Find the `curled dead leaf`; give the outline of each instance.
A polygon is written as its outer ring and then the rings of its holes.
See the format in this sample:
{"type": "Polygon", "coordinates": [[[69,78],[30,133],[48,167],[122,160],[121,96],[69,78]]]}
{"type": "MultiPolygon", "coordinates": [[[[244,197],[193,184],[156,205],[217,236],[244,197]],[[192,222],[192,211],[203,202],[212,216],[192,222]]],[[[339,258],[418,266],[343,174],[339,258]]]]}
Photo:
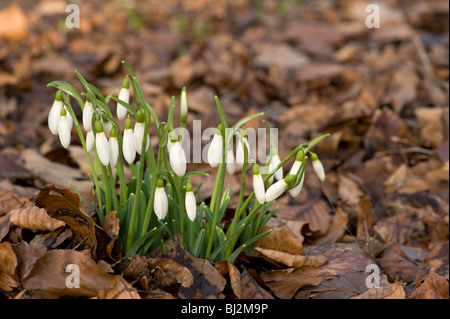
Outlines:
{"type": "MultiPolygon", "coordinates": [[[[303,250],[302,243],[299,239],[295,238],[291,232],[285,227],[281,227],[280,229],[276,230],[265,236],[256,242],[256,246],[261,248],[274,250],[288,253],[292,254],[299,255],[303,254],[303,250]]],[[[266,231],[270,229],[269,227],[265,226],[261,232],[266,231]]]]}
{"type": "Polygon", "coordinates": [[[242,299],[242,291],[241,274],[237,268],[227,260],[222,261],[215,264],[215,267],[219,272],[222,276],[229,277],[230,284],[233,291],[237,298],[242,299]]]}
{"type": "Polygon", "coordinates": [[[414,295],[416,299],[449,299],[449,282],[443,277],[437,274],[436,273],[432,267],[427,277],[421,286],[415,291],[414,295]]]}
{"type": "Polygon", "coordinates": [[[299,255],[295,255],[288,253],[275,250],[268,249],[264,249],[259,247],[255,247],[255,251],[261,255],[273,260],[273,261],[281,263],[289,267],[298,268],[305,266],[309,266],[314,268],[318,268],[327,262],[327,258],[323,255],[311,256],[299,255]]]}
{"type": "Polygon", "coordinates": [[[39,208],[33,205],[26,207],[12,210],[10,213],[11,215],[10,219],[11,223],[22,228],[27,228],[34,232],[41,231],[52,231],[56,229],[65,225],[64,222],[50,217],[47,213],[44,208],[39,208]]]}
{"type": "Polygon", "coordinates": [[[4,273],[10,275],[10,276],[14,276],[16,268],[18,263],[17,258],[14,252],[10,243],[8,242],[2,242],[4,243],[0,243],[0,273],[4,273]]]}
{"type": "Polygon", "coordinates": [[[165,287],[170,286],[175,284],[179,284],[184,287],[188,288],[192,286],[194,279],[189,269],[168,258],[155,258],[149,262],[149,267],[153,273],[155,282],[160,286],[165,287]]]}
{"type": "Polygon", "coordinates": [[[378,288],[371,288],[363,293],[351,299],[405,299],[405,292],[401,283],[397,280],[392,284],[386,283],[386,285],[382,285],[378,288]]]}

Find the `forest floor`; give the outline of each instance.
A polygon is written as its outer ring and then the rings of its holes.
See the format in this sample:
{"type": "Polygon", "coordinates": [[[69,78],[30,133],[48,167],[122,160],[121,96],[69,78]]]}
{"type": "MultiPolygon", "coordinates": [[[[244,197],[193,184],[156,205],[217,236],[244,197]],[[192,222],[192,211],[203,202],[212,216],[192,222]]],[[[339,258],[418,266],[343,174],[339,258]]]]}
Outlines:
{"type": "MultiPolygon", "coordinates": [[[[361,0],[313,1],[206,1],[80,1],[80,28],[66,28],[66,0],[1,1],[0,8],[0,296],[7,298],[45,298],[78,297],[100,298],[343,299],[357,298],[380,299],[449,298],[449,7],[448,1],[376,1],[380,15],[380,28],[368,28],[366,8],[371,2],[361,0]],[[277,129],[279,153],[282,158],[298,145],[326,133],[332,134],[314,148],[327,171],[323,184],[310,170],[302,191],[296,198],[285,195],[277,201],[278,211],[268,224],[274,231],[258,243],[253,257],[242,253],[233,265],[226,262],[212,264],[191,256],[176,242],[168,242],[168,252],[114,262],[105,258],[92,258],[80,253],[72,245],[77,231],[67,226],[51,230],[30,230],[30,225],[11,222],[12,214],[32,212],[36,207],[30,199],[47,184],[68,190],[70,180],[84,196],[89,196],[92,185],[86,160],[75,131],[72,132],[72,145],[66,150],[48,129],[47,118],[56,91],[46,85],[53,80],[68,81],[80,92],[82,87],[75,74],[75,69],[106,94],[120,87],[126,72],[121,60],[128,61],[134,68],[146,98],[161,118],[166,118],[171,96],[178,98],[182,87],[187,87],[190,111],[188,121],[199,120],[213,128],[220,123],[214,100],[216,94],[231,122],[251,113],[264,112],[264,116],[246,124],[250,128],[264,127],[262,119],[277,129]],[[62,267],[69,259],[82,266],[83,288],[76,290],[64,287],[62,267]],[[368,285],[378,272],[379,288],[368,285]]],[[[203,179],[204,199],[211,192],[214,181],[211,176],[203,179]]],[[[240,175],[226,176],[231,188],[239,187],[240,175]]],[[[212,171],[206,163],[192,163],[188,169],[212,171]]]]}

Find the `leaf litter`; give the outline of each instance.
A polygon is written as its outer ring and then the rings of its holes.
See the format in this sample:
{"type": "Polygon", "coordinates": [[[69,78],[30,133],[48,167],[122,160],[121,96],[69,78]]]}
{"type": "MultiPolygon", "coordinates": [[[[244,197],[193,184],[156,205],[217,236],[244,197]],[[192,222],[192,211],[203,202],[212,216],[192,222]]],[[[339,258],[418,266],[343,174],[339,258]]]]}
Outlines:
{"type": "MultiPolygon", "coordinates": [[[[28,5],[7,1],[0,6],[0,228],[0,295],[10,298],[229,298],[256,299],[289,298],[394,299],[415,298],[448,299],[449,148],[448,89],[448,3],[440,1],[413,4],[406,10],[394,3],[379,2],[384,14],[383,28],[368,31],[364,24],[366,3],[362,1],[339,1],[329,6],[288,2],[265,1],[260,8],[251,1],[211,3],[207,0],[185,3],[170,0],[158,5],[134,3],[136,16],[129,16],[120,3],[83,4],[83,20],[77,32],[55,28],[57,21],[66,18],[64,2],[42,0],[28,5]],[[321,133],[332,133],[317,150],[328,174],[324,184],[311,175],[297,198],[282,197],[276,215],[267,225],[275,231],[257,243],[253,257],[242,252],[233,265],[224,260],[214,265],[189,254],[178,241],[167,241],[167,251],[153,251],[147,256],[123,257],[120,250],[118,212],[110,212],[100,226],[90,203],[95,202],[87,169],[76,150],[65,151],[46,126],[48,108],[54,94],[45,84],[58,78],[75,84],[74,68],[88,75],[88,81],[100,83],[106,94],[120,85],[124,72],[120,60],[129,60],[144,80],[143,91],[159,113],[164,113],[170,97],[184,85],[189,89],[192,119],[216,123],[211,97],[218,93],[231,118],[264,110],[266,121],[278,129],[280,153],[321,133]],[[65,268],[71,264],[79,265],[81,274],[79,289],[69,289],[65,283],[70,274],[65,268]],[[380,270],[380,288],[369,288],[366,284],[368,264],[376,264],[380,270]],[[69,183],[82,194],[82,202],[69,183]]],[[[206,195],[215,181],[193,179],[193,183],[205,182],[202,189],[206,195]]],[[[230,176],[229,184],[240,182],[230,176]]]]}

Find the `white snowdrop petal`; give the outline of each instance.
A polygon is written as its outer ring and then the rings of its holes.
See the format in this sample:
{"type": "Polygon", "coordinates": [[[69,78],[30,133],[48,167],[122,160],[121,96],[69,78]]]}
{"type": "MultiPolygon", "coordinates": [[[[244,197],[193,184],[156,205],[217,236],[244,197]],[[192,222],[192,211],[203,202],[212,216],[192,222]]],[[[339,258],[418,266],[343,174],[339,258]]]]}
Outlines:
{"type": "MultiPolygon", "coordinates": [[[[238,139],[236,153],[236,162],[240,167],[244,167],[243,166],[245,159],[244,147],[240,139],[238,139]]],[[[247,148],[248,156],[249,160],[250,158],[250,149],[247,138],[243,138],[244,143],[247,148]]]]}
{"type": "MultiPolygon", "coordinates": [[[[276,155],[272,155],[271,159],[271,163],[272,167],[271,170],[275,169],[281,162],[280,158],[278,154],[274,154],[276,155]]],[[[283,171],[281,166],[274,174],[275,178],[279,181],[283,179],[283,171]]]]}
{"type": "Polygon", "coordinates": [[[117,137],[110,137],[109,143],[110,155],[110,163],[111,167],[115,167],[117,164],[119,157],[119,147],[117,137]]]}
{"type": "Polygon", "coordinates": [[[303,186],[304,181],[305,177],[305,173],[304,172],[299,183],[297,186],[290,190],[289,191],[289,192],[292,197],[297,197],[300,192],[303,186]]]}
{"type": "Polygon", "coordinates": [[[227,149],[226,158],[227,170],[230,175],[234,174],[235,168],[234,156],[232,148],[227,149]]]}
{"type": "Polygon", "coordinates": [[[134,129],[134,133],[135,147],[137,153],[141,155],[142,147],[143,140],[144,138],[145,124],[143,123],[136,122],[134,129]]]}
{"type": "Polygon", "coordinates": [[[48,126],[50,130],[53,135],[58,135],[59,133],[58,129],[58,125],[61,115],[60,117],[61,110],[63,103],[62,101],[54,100],[53,104],[50,110],[48,117],[48,126]]]}
{"type": "Polygon", "coordinates": [[[92,130],[87,132],[86,141],[86,148],[87,152],[89,152],[93,150],[95,142],[95,137],[93,132],[92,130]]]}
{"type": "Polygon", "coordinates": [[[174,142],[169,142],[169,144],[171,144],[169,155],[170,164],[172,169],[178,176],[182,176],[185,174],[186,170],[186,159],[184,151],[181,145],[178,141],[174,142]]]}
{"type": "Polygon", "coordinates": [[[110,157],[110,152],[109,143],[107,138],[104,132],[99,132],[101,133],[96,133],[96,136],[95,141],[97,153],[101,162],[104,166],[108,166],[109,165],[110,157]]]}
{"type": "Polygon", "coordinates": [[[160,219],[164,219],[166,216],[168,208],[168,200],[167,196],[163,187],[157,187],[155,191],[154,205],[154,209],[155,213],[159,220],[160,219]]]}
{"type": "Polygon", "coordinates": [[[92,103],[88,101],[86,101],[83,112],[82,117],[83,126],[87,132],[92,131],[92,118],[94,113],[94,109],[92,103]]]}
{"type": "Polygon", "coordinates": [[[123,147],[123,153],[124,157],[128,164],[130,164],[134,162],[136,155],[135,143],[133,130],[131,129],[126,129],[124,130],[123,139],[123,144],[122,149],[123,147]]]}
{"type": "Polygon", "coordinates": [[[289,173],[291,175],[296,175],[298,172],[301,166],[302,162],[300,161],[295,161],[289,173]]]}
{"type": "Polygon", "coordinates": [[[71,130],[69,121],[67,117],[68,116],[60,116],[58,128],[58,133],[62,146],[67,149],[69,147],[71,139],[71,130]]]}
{"type": "MultiPolygon", "coordinates": [[[[119,103],[117,103],[117,116],[119,120],[123,120],[126,116],[128,111],[126,107],[119,103]]],[[[124,102],[129,103],[129,99],[130,95],[129,93],[129,89],[125,88],[121,88],[121,89],[119,93],[118,99],[124,102]]]]}
{"type": "Polygon", "coordinates": [[[186,191],[185,204],[186,210],[188,217],[191,221],[194,221],[196,216],[197,210],[197,206],[195,196],[193,192],[192,191],[188,191],[187,193],[186,191]]]}
{"type": "Polygon", "coordinates": [[[312,163],[313,167],[319,179],[323,182],[325,179],[325,173],[324,168],[320,160],[318,159],[314,161],[312,161],[312,163]]]}
{"type": "Polygon", "coordinates": [[[256,174],[258,175],[253,175],[253,185],[255,193],[255,196],[258,201],[261,205],[265,203],[265,190],[263,178],[261,174],[256,174]]]}
{"type": "Polygon", "coordinates": [[[283,194],[287,187],[287,185],[283,178],[274,184],[270,186],[267,190],[265,194],[265,200],[266,202],[270,202],[276,199],[283,194]]]}
{"type": "Polygon", "coordinates": [[[223,139],[222,135],[218,134],[215,134],[212,141],[211,142],[208,151],[208,162],[211,167],[216,167],[221,163],[223,154],[223,139]]]}

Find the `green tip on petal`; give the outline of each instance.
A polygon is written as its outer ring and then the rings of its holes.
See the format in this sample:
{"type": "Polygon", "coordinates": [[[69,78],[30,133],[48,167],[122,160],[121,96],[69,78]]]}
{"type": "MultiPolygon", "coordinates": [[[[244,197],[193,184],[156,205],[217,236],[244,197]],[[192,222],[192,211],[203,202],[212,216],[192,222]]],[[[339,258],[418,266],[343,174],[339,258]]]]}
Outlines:
{"type": "Polygon", "coordinates": [[[58,90],[55,95],[55,100],[60,101],[64,100],[63,99],[63,95],[61,90],[58,90]]]}
{"type": "Polygon", "coordinates": [[[66,116],[67,115],[67,111],[65,107],[62,107],[60,112],[60,116],[66,116]]]}
{"type": "Polygon", "coordinates": [[[216,134],[221,135],[223,135],[223,133],[222,133],[224,129],[222,122],[221,124],[219,124],[216,130],[216,134]]]}
{"type": "Polygon", "coordinates": [[[109,135],[111,136],[109,137],[117,137],[117,129],[113,126],[110,131],[109,135]]]}
{"type": "Polygon", "coordinates": [[[176,142],[178,141],[178,137],[176,133],[174,133],[176,132],[172,130],[169,134],[170,141],[172,142],[176,142]]]}
{"type": "Polygon", "coordinates": [[[145,120],[145,115],[143,109],[139,109],[136,116],[136,121],[140,123],[143,123],[145,120]]]}
{"type": "Polygon", "coordinates": [[[193,191],[193,187],[190,181],[191,180],[189,180],[186,185],[186,192],[191,192],[193,191]]]}
{"type": "Polygon", "coordinates": [[[86,96],[86,102],[92,102],[90,97],[87,93],[85,96],[86,96]]]}
{"type": "Polygon", "coordinates": [[[132,124],[132,120],[128,117],[125,121],[125,129],[132,129],[133,125],[132,124]]]}
{"type": "Polygon", "coordinates": [[[255,163],[252,168],[253,175],[259,175],[260,173],[260,169],[259,165],[255,163]]]}
{"type": "Polygon", "coordinates": [[[157,181],[156,186],[159,188],[163,188],[164,186],[164,182],[162,178],[159,178],[157,181]]]}
{"type": "Polygon", "coordinates": [[[100,133],[103,132],[104,128],[103,130],[103,125],[101,121],[97,119],[94,124],[95,131],[96,133],[100,133]]]}
{"type": "Polygon", "coordinates": [[[126,76],[123,81],[122,84],[122,88],[129,89],[130,85],[129,81],[128,76],[126,76]]]}
{"type": "Polygon", "coordinates": [[[318,157],[316,153],[314,153],[310,152],[311,156],[311,160],[314,161],[318,160],[318,157]]]}
{"type": "Polygon", "coordinates": [[[298,152],[296,156],[296,161],[300,161],[299,162],[303,161],[305,155],[303,150],[302,150],[298,151],[298,152]]]}

